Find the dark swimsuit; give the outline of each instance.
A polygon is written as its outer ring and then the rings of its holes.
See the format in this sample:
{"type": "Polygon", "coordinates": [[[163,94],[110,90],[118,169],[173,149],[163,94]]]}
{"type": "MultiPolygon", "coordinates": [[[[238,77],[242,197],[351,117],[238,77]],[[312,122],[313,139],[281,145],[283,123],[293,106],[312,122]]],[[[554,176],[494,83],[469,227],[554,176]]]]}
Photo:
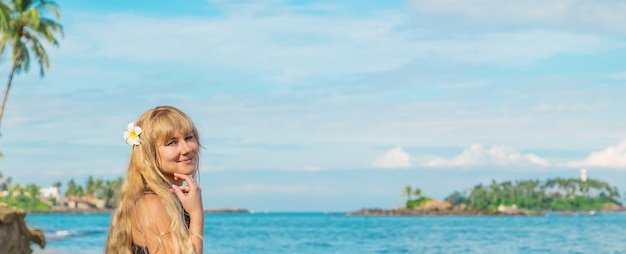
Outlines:
{"type": "MultiPolygon", "coordinates": [[[[132,246],[132,253],[135,254],[149,254],[149,252],[148,247],[136,245],[133,241],[132,246]]],[[[183,213],[185,222],[187,228],[189,228],[190,222],[190,216],[188,212],[184,210],[183,209],[184,215],[183,213]]]]}

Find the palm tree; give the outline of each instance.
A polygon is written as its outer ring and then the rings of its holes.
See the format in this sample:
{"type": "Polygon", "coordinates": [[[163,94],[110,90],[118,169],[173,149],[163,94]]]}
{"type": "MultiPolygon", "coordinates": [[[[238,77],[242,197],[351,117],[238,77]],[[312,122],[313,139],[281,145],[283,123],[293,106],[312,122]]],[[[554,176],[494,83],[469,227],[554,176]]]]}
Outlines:
{"type": "Polygon", "coordinates": [[[89,176],[87,180],[87,182],[85,188],[85,194],[88,195],[93,195],[96,191],[94,178],[91,176],[89,176]]]}
{"type": "Polygon", "coordinates": [[[78,185],[77,187],[77,185],[73,179],[69,179],[71,180],[68,182],[66,191],[64,195],[67,198],[74,196],[76,196],[77,192],[78,185]]]}
{"type": "Polygon", "coordinates": [[[405,196],[409,199],[407,200],[410,200],[412,195],[413,195],[413,190],[412,186],[408,185],[406,186],[405,186],[403,190],[402,195],[404,198],[405,196]]]}
{"type": "Polygon", "coordinates": [[[5,189],[5,190],[9,192],[9,196],[12,192],[13,186],[12,181],[12,177],[9,176],[3,183],[3,185],[5,189]]]}
{"type": "Polygon", "coordinates": [[[40,75],[43,76],[45,71],[49,68],[49,58],[43,46],[42,41],[58,47],[57,34],[63,35],[63,31],[62,27],[57,20],[47,17],[46,14],[52,13],[56,19],[60,19],[60,11],[58,6],[55,2],[46,0],[7,0],[9,1],[0,5],[0,31],[2,35],[0,42],[0,54],[8,47],[12,55],[11,61],[12,66],[4,93],[2,103],[0,109],[0,123],[3,115],[8,95],[14,75],[23,71],[28,72],[30,65],[30,58],[33,53],[40,67],[40,75]],[[7,19],[7,13],[10,14],[7,19]]]}
{"type": "Polygon", "coordinates": [[[102,179],[100,178],[95,179],[91,176],[89,176],[86,185],[85,190],[85,194],[89,196],[96,197],[98,197],[103,191],[104,186],[103,188],[104,183],[102,179]]]}
{"type": "Polygon", "coordinates": [[[52,186],[55,187],[60,191],[61,185],[62,187],[62,183],[60,181],[56,181],[52,186]]]}
{"type": "Polygon", "coordinates": [[[35,198],[36,198],[41,194],[40,187],[37,185],[33,184],[29,184],[25,186],[24,190],[28,193],[29,193],[30,197],[35,198]]]}
{"type": "Polygon", "coordinates": [[[418,197],[418,199],[421,199],[422,197],[422,190],[420,188],[416,188],[414,191],[414,195],[418,197]]]}
{"type": "Polygon", "coordinates": [[[2,173],[0,171],[0,192],[5,190],[7,189],[7,185],[6,182],[2,181],[3,177],[2,173]]]}
{"type": "Polygon", "coordinates": [[[103,187],[102,191],[98,197],[100,199],[105,200],[105,205],[110,208],[116,206],[119,200],[119,193],[122,187],[123,183],[123,177],[119,177],[115,180],[111,181],[107,180],[107,181],[103,183],[102,187],[103,187]]]}

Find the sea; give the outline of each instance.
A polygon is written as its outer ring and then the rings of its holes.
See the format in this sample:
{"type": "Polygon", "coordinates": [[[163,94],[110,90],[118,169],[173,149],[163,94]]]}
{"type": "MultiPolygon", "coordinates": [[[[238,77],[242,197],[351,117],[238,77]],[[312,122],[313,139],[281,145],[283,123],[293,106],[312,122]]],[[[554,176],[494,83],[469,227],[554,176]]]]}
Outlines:
{"type": "MultiPolygon", "coordinates": [[[[348,216],[341,212],[319,212],[304,213],[271,212],[247,214],[205,214],[204,253],[595,253],[626,253],[626,213],[566,214],[547,214],[542,216],[348,216]]],[[[45,233],[47,244],[44,250],[33,244],[32,248],[36,254],[81,253],[102,253],[111,214],[27,214],[27,226],[39,229],[45,233]]]]}

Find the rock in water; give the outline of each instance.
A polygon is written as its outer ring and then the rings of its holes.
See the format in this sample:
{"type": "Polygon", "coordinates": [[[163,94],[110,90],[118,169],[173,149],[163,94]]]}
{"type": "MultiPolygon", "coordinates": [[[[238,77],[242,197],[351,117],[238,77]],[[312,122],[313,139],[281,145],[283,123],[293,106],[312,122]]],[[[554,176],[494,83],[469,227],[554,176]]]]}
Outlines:
{"type": "Polygon", "coordinates": [[[33,252],[31,248],[30,249],[31,242],[37,243],[42,249],[45,247],[45,239],[43,233],[39,230],[26,227],[25,220],[26,213],[24,211],[14,208],[0,207],[0,253],[25,254],[29,254],[33,252]]]}

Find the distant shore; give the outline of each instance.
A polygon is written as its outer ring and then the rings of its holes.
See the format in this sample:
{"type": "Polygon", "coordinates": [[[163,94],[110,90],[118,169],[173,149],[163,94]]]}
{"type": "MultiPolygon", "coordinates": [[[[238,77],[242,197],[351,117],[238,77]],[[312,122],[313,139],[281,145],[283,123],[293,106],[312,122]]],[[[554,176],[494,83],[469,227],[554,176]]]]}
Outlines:
{"type": "Polygon", "coordinates": [[[80,209],[64,208],[54,207],[53,209],[49,210],[39,210],[27,211],[27,213],[34,214],[109,214],[114,212],[116,210],[113,208],[92,208],[80,209]]]}
{"type": "MultiPolygon", "coordinates": [[[[27,211],[27,213],[34,214],[110,214],[114,212],[116,208],[104,208],[100,209],[96,208],[80,209],[62,208],[56,207],[54,209],[48,210],[31,211],[27,211]]],[[[220,208],[218,209],[205,209],[204,212],[206,214],[215,214],[236,213],[251,213],[251,211],[247,209],[220,208]]]]}
{"type": "Polygon", "coordinates": [[[402,208],[386,209],[380,209],[376,208],[370,209],[362,209],[358,211],[346,213],[347,216],[540,216],[544,214],[537,212],[527,211],[505,212],[470,209],[463,209],[455,208],[457,209],[435,210],[411,209],[400,207],[402,208]]]}
{"type": "Polygon", "coordinates": [[[419,207],[412,209],[401,207],[389,209],[371,208],[364,208],[358,211],[346,213],[347,216],[543,216],[551,214],[567,216],[580,215],[594,215],[598,213],[626,212],[626,207],[617,205],[606,206],[602,209],[595,211],[533,211],[522,209],[508,209],[499,211],[495,211],[482,209],[475,209],[462,205],[455,206],[445,201],[430,201],[419,207]]]}
{"type": "Polygon", "coordinates": [[[248,214],[252,213],[251,211],[247,209],[229,208],[223,208],[221,209],[205,209],[204,212],[205,214],[224,213],[243,213],[248,214]]]}

